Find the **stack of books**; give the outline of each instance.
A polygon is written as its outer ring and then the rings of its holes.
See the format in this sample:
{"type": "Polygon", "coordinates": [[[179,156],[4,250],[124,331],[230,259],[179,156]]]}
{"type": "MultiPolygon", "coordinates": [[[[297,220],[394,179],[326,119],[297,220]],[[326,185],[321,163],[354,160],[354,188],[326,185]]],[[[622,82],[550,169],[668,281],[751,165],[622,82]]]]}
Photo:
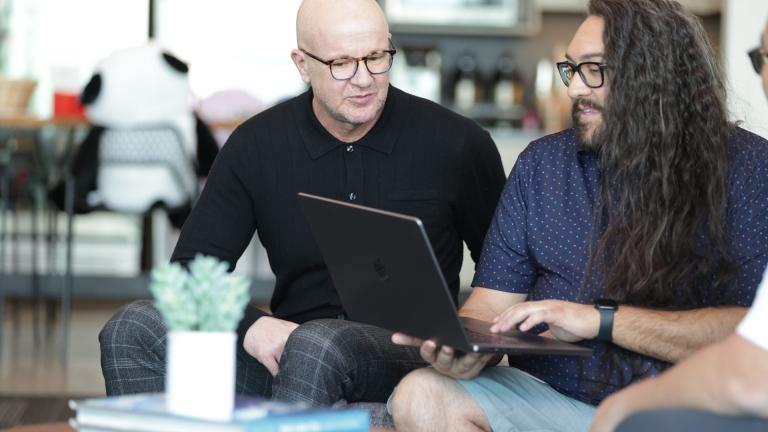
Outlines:
{"type": "Polygon", "coordinates": [[[70,401],[70,406],[77,415],[69,421],[73,427],[81,432],[112,432],[123,431],[146,432],[321,432],[329,431],[340,432],[368,432],[370,420],[367,412],[362,410],[319,408],[313,408],[300,404],[280,402],[259,398],[240,396],[236,397],[232,420],[228,422],[213,421],[174,414],[167,410],[164,393],[141,394],[70,401]]]}

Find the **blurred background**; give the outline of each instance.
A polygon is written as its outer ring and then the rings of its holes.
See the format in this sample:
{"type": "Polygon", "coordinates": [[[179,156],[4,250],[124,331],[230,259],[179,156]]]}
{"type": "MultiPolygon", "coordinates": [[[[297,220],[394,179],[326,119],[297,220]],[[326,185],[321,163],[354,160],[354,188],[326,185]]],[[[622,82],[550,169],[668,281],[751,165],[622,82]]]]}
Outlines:
{"type": "MultiPolygon", "coordinates": [[[[259,1],[243,0],[0,0],[0,171],[2,175],[0,237],[0,396],[24,394],[102,394],[95,333],[119,304],[147,296],[146,269],[168,258],[178,231],[162,218],[153,217],[153,208],[143,212],[97,211],[68,218],[65,210],[50,203],[49,191],[66,180],[74,154],[92,127],[76,100],[101,60],[117,50],[143,45],[151,40],[189,65],[189,80],[195,112],[208,124],[220,146],[238,122],[305,89],[288,55],[295,46],[295,15],[301,0],[259,1]]],[[[380,0],[389,19],[397,53],[390,77],[394,86],[435,101],[476,120],[493,134],[508,173],[520,151],[533,139],[569,126],[570,104],[554,68],[586,12],[585,0],[380,0]]],[[[727,76],[731,117],[756,133],[768,137],[768,108],[745,52],[758,45],[768,13],[766,0],[683,0],[684,5],[701,18],[727,76]]],[[[273,276],[256,240],[238,263],[237,270],[254,278],[253,296],[264,303],[269,298],[273,276]]],[[[467,256],[461,282],[467,287],[472,276],[473,264],[467,256]]]]}

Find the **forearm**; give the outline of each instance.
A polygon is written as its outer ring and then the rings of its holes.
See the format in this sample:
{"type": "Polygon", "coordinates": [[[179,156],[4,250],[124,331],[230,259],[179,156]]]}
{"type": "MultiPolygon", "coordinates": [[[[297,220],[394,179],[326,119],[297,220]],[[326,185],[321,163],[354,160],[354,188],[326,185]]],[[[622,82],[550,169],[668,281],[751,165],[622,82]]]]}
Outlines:
{"type": "Polygon", "coordinates": [[[459,311],[460,316],[468,317],[490,322],[508,308],[515,304],[525,301],[527,294],[514,294],[486,288],[478,287],[474,287],[471,294],[459,311]]]}
{"type": "Polygon", "coordinates": [[[243,317],[238,324],[237,330],[238,338],[238,346],[242,345],[244,340],[245,335],[250,327],[260,318],[264,316],[270,316],[269,314],[261,310],[251,303],[248,303],[245,308],[243,317]]]}
{"type": "Polygon", "coordinates": [[[735,307],[707,308],[684,311],[659,311],[626,306],[621,306],[615,316],[613,335],[613,342],[629,350],[662,360],[675,363],[703,347],[722,340],[735,331],[737,325],[746,313],[747,308],[735,307]]]}
{"type": "Polygon", "coordinates": [[[607,399],[601,406],[597,417],[603,420],[610,419],[610,423],[615,424],[634,413],[646,410],[675,407],[709,411],[725,415],[755,415],[768,418],[768,352],[762,350],[737,335],[732,335],[724,341],[701,350],[657,378],[652,378],[635,385],[631,386],[607,399]]]}

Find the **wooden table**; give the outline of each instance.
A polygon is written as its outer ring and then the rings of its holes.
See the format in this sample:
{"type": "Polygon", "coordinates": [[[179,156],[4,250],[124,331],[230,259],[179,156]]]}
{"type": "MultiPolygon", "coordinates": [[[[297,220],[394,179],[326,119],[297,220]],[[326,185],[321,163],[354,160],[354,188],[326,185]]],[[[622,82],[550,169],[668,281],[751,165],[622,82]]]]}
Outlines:
{"type": "Polygon", "coordinates": [[[68,423],[64,422],[58,423],[51,423],[35,425],[19,426],[8,429],[4,429],[0,432],[75,432],[75,429],[71,428],[68,423]]]}
{"type": "Polygon", "coordinates": [[[23,114],[25,115],[0,115],[0,128],[17,129],[39,129],[46,126],[75,127],[83,126],[84,127],[89,126],[89,123],[85,117],[81,116],[52,117],[48,118],[43,118],[32,115],[23,114]]]}

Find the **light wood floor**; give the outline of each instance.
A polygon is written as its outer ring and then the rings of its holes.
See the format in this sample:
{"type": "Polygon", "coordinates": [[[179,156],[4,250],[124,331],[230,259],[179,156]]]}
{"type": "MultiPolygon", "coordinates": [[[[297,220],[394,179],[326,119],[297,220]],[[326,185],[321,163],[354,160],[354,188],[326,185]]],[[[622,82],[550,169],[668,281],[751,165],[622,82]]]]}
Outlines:
{"type": "Polygon", "coordinates": [[[68,358],[66,368],[60,360],[60,325],[58,320],[47,336],[41,313],[40,335],[39,340],[35,342],[32,309],[28,302],[17,305],[7,301],[5,309],[5,318],[2,328],[3,343],[0,355],[0,395],[63,395],[96,396],[104,394],[104,385],[100,370],[98,332],[120,304],[113,302],[76,301],[73,305],[68,358]],[[18,308],[19,312],[15,323],[12,308],[18,308]]]}

